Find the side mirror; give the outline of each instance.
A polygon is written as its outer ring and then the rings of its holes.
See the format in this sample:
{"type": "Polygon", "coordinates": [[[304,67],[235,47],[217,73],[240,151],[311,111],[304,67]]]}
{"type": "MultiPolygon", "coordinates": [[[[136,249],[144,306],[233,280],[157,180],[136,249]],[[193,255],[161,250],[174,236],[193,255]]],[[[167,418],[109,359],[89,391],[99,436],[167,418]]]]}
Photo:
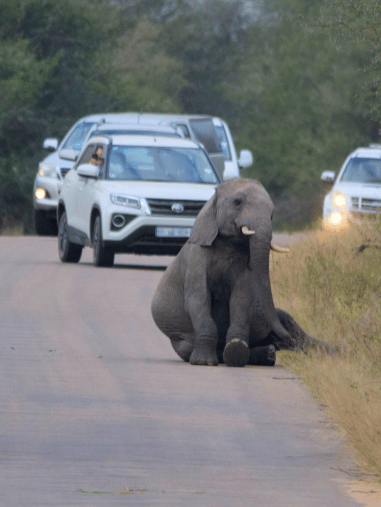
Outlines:
{"type": "Polygon", "coordinates": [[[76,161],[77,158],[79,153],[78,151],[71,149],[63,149],[59,151],[59,158],[66,160],[75,161],[76,161]]]}
{"type": "Polygon", "coordinates": [[[43,144],[43,148],[47,150],[48,151],[56,151],[58,147],[58,139],[54,138],[48,138],[44,140],[43,144]]]}
{"type": "Polygon", "coordinates": [[[241,169],[250,167],[253,163],[253,156],[251,151],[249,150],[241,150],[240,155],[238,160],[238,164],[241,169]]]}
{"type": "Polygon", "coordinates": [[[93,164],[85,163],[86,164],[82,164],[77,167],[77,174],[82,177],[88,178],[92,178],[97,179],[99,174],[99,168],[93,164]]]}
{"type": "Polygon", "coordinates": [[[334,181],[336,176],[335,172],[331,171],[324,171],[321,175],[321,181],[324,181],[322,182],[332,184],[334,181]]]}

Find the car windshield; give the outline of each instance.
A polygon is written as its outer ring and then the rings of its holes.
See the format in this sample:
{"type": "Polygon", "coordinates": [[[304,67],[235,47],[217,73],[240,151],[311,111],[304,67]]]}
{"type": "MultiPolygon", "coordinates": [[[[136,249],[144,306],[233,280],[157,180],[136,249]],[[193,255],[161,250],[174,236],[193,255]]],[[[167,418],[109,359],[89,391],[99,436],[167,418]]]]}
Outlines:
{"type": "Polygon", "coordinates": [[[381,184],[381,160],[372,158],[351,158],[346,166],[341,178],[342,182],[364,183],[371,184],[381,184]]]}
{"type": "Polygon", "coordinates": [[[70,134],[61,149],[68,149],[81,150],[86,137],[89,131],[95,123],[93,122],[80,122],[74,129],[70,134]]]}
{"type": "Polygon", "coordinates": [[[109,154],[108,167],[108,178],[114,180],[135,180],[177,182],[218,183],[218,179],[208,159],[202,149],[194,148],[158,147],[130,146],[121,146],[113,145],[109,154]]]}

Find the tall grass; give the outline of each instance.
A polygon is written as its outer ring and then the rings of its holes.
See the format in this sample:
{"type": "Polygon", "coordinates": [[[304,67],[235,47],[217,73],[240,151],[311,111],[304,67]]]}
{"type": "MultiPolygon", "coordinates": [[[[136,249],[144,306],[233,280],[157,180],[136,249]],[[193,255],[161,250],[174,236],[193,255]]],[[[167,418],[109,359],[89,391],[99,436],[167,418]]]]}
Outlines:
{"type": "Polygon", "coordinates": [[[288,311],[308,333],[315,337],[346,348],[345,354],[333,356],[311,351],[307,354],[291,352],[279,352],[279,359],[302,378],[327,408],[331,416],[347,434],[367,469],[381,477],[381,221],[369,226],[355,226],[336,234],[318,230],[305,241],[294,245],[287,256],[271,255],[271,271],[273,292],[276,305],[288,311]]]}

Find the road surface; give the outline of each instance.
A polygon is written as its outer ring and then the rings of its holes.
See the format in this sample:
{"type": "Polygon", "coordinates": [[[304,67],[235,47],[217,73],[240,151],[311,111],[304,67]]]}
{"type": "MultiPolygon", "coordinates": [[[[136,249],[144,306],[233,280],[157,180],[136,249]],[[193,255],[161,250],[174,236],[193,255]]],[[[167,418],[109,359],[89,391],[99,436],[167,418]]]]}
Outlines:
{"type": "Polygon", "coordinates": [[[86,249],[79,265],[61,264],[58,259],[56,238],[26,237],[0,237],[0,327],[1,345],[0,370],[0,507],[138,506],[183,507],[350,507],[361,505],[347,494],[347,484],[355,468],[339,435],[328,421],[325,413],[292,374],[279,364],[274,367],[198,367],[182,362],[173,351],[168,340],[154,325],[150,311],[150,302],[160,277],[172,258],[124,255],[117,256],[115,268],[95,268],[92,264],[92,250],[86,249]]]}

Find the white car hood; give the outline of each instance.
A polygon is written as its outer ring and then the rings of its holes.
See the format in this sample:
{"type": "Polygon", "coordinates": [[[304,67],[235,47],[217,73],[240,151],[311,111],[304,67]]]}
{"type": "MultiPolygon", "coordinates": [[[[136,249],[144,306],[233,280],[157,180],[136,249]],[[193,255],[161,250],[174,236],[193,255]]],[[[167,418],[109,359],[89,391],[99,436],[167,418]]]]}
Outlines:
{"type": "Polygon", "coordinates": [[[333,193],[341,192],[347,195],[355,197],[379,199],[381,198],[381,184],[373,184],[351,183],[341,183],[334,186],[333,193]]]}
{"type": "Polygon", "coordinates": [[[144,198],[165,199],[184,200],[207,201],[214,195],[215,191],[216,185],[208,184],[187,183],[179,182],[160,182],[118,181],[118,182],[106,180],[102,182],[102,189],[111,193],[129,195],[144,198]]]}

